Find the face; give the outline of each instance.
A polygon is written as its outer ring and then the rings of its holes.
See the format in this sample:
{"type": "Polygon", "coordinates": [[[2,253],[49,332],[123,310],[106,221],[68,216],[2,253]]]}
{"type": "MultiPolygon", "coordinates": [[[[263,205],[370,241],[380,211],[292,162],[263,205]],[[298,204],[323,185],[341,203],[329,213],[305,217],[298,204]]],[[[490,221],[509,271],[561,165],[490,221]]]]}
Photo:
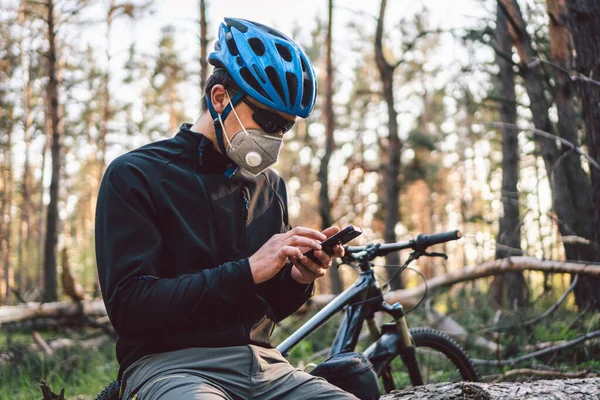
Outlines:
{"type": "MultiPolygon", "coordinates": [[[[280,112],[257,102],[248,96],[244,96],[235,108],[235,112],[246,129],[258,129],[275,136],[282,136],[296,121],[296,117],[285,113],[280,112]]],[[[211,93],[213,104],[217,113],[222,113],[229,102],[229,98],[226,93],[222,85],[215,85],[211,93]]],[[[223,122],[225,126],[225,130],[232,133],[240,131],[242,128],[232,112],[223,122]]]]}

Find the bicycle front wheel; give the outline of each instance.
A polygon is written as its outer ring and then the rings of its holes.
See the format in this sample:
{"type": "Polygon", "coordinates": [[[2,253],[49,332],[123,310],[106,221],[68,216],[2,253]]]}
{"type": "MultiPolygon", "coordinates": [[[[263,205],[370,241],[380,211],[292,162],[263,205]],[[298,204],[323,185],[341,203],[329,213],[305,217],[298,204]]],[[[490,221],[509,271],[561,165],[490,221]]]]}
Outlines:
{"type": "MultiPolygon", "coordinates": [[[[410,332],[415,342],[417,363],[419,367],[424,384],[465,381],[479,381],[477,372],[472,362],[464,350],[452,339],[444,333],[428,328],[412,328],[410,332]]],[[[393,390],[412,385],[410,375],[399,354],[395,354],[388,362],[384,364],[380,374],[380,380],[384,393],[389,393],[393,390]]]]}

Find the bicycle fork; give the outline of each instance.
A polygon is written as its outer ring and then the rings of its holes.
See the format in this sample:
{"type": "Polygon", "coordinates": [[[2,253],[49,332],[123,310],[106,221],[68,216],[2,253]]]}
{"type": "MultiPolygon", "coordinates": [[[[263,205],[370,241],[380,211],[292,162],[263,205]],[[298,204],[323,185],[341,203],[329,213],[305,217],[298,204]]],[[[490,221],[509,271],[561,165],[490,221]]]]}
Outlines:
{"type": "Polygon", "coordinates": [[[400,337],[400,346],[399,353],[409,373],[409,376],[413,386],[419,386],[424,384],[416,356],[416,347],[414,341],[407,325],[404,311],[400,302],[390,306],[389,304],[383,302],[382,306],[384,310],[394,317],[398,333],[400,337]]]}

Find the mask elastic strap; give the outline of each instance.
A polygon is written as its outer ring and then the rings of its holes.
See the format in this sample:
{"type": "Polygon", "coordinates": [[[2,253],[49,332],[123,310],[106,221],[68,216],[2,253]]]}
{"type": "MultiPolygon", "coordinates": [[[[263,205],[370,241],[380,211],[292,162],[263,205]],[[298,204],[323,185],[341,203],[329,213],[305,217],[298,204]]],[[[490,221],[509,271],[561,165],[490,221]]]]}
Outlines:
{"type": "MultiPolygon", "coordinates": [[[[205,98],[208,109],[212,117],[218,144],[222,154],[226,155],[226,147],[223,138],[224,127],[223,122],[227,117],[230,111],[238,104],[241,99],[245,94],[244,92],[240,91],[235,94],[233,98],[229,98],[229,95],[226,91],[229,101],[222,114],[217,113],[213,106],[208,94],[205,98]]],[[[227,138],[228,142],[229,140],[228,136],[227,138]]]]}
{"type": "MultiPolygon", "coordinates": [[[[242,128],[243,132],[247,135],[245,136],[249,136],[249,134],[242,123],[234,108],[230,108],[238,122],[242,128]]],[[[231,104],[232,101],[230,97],[229,99],[229,95],[226,91],[226,94],[231,104]]],[[[229,138],[228,139],[229,141],[229,138]]]]}

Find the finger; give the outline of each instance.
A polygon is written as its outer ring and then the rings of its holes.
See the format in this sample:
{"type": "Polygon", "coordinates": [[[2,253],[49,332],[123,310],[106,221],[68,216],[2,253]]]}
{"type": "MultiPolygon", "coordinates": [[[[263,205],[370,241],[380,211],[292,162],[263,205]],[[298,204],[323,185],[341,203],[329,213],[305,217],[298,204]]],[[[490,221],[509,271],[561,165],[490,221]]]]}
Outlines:
{"type": "Polygon", "coordinates": [[[283,246],[280,250],[279,255],[281,259],[288,258],[300,258],[304,257],[300,250],[298,247],[292,246],[283,246]]]}
{"type": "Polygon", "coordinates": [[[291,259],[292,264],[295,266],[302,275],[304,277],[312,281],[318,277],[314,272],[305,266],[303,264],[299,259],[291,259]]]}
{"type": "MultiPolygon", "coordinates": [[[[312,271],[320,276],[323,276],[326,272],[327,268],[329,268],[329,265],[323,264],[319,261],[320,262],[316,262],[305,256],[299,260],[298,260],[303,266],[312,271]]],[[[324,253],[322,251],[318,251],[314,254],[320,253],[324,253]]]]}
{"type": "Polygon", "coordinates": [[[337,226],[331,226],[323,231],[322,233],[328,237],[330,237],[339,232],[340,232],[340,228],[337,226]]]}
{"type": "Polygon", "coordinates": [[[345,251],[342,245],[338,244],[333,247],[333,252],[335,257],[343,257],[345,253],[345,251]]]}
{"type": "Polygon", "coordinates": [[[321,250],[319,250],[314,252],[315,256],[319,261],[320,266],[322,267],[329,268],[329,267],[331,263],[331,258],[328,254],[321,250]]]}
{"type": "Polygon", "coordinates": [[[313,239],[301,236],[294,235],[284,240],[283,244],[287,246],[306,247],[317,250],[321,250],[321,244],[317,241],[313,239]]]}
{"type": "Polygon", "coordinates": [[[327,236],[320,232],[316,230],[304,227],[298,227],[294,228],[286,233],[287,236],[290,237],[295,235],[307,237],[311,238],[316,240],[323,241],[327,239],[327,236]]]}
{"type": "Polygon", "coordinates": [[[326,272],[326,269],[320,267],[309,259],[305,257],[308,260],[305,262],[299,259],[293,260],[291,261],[305,277],[310,277],[311,281],[312,280],[325,276],[326,272]]]}

